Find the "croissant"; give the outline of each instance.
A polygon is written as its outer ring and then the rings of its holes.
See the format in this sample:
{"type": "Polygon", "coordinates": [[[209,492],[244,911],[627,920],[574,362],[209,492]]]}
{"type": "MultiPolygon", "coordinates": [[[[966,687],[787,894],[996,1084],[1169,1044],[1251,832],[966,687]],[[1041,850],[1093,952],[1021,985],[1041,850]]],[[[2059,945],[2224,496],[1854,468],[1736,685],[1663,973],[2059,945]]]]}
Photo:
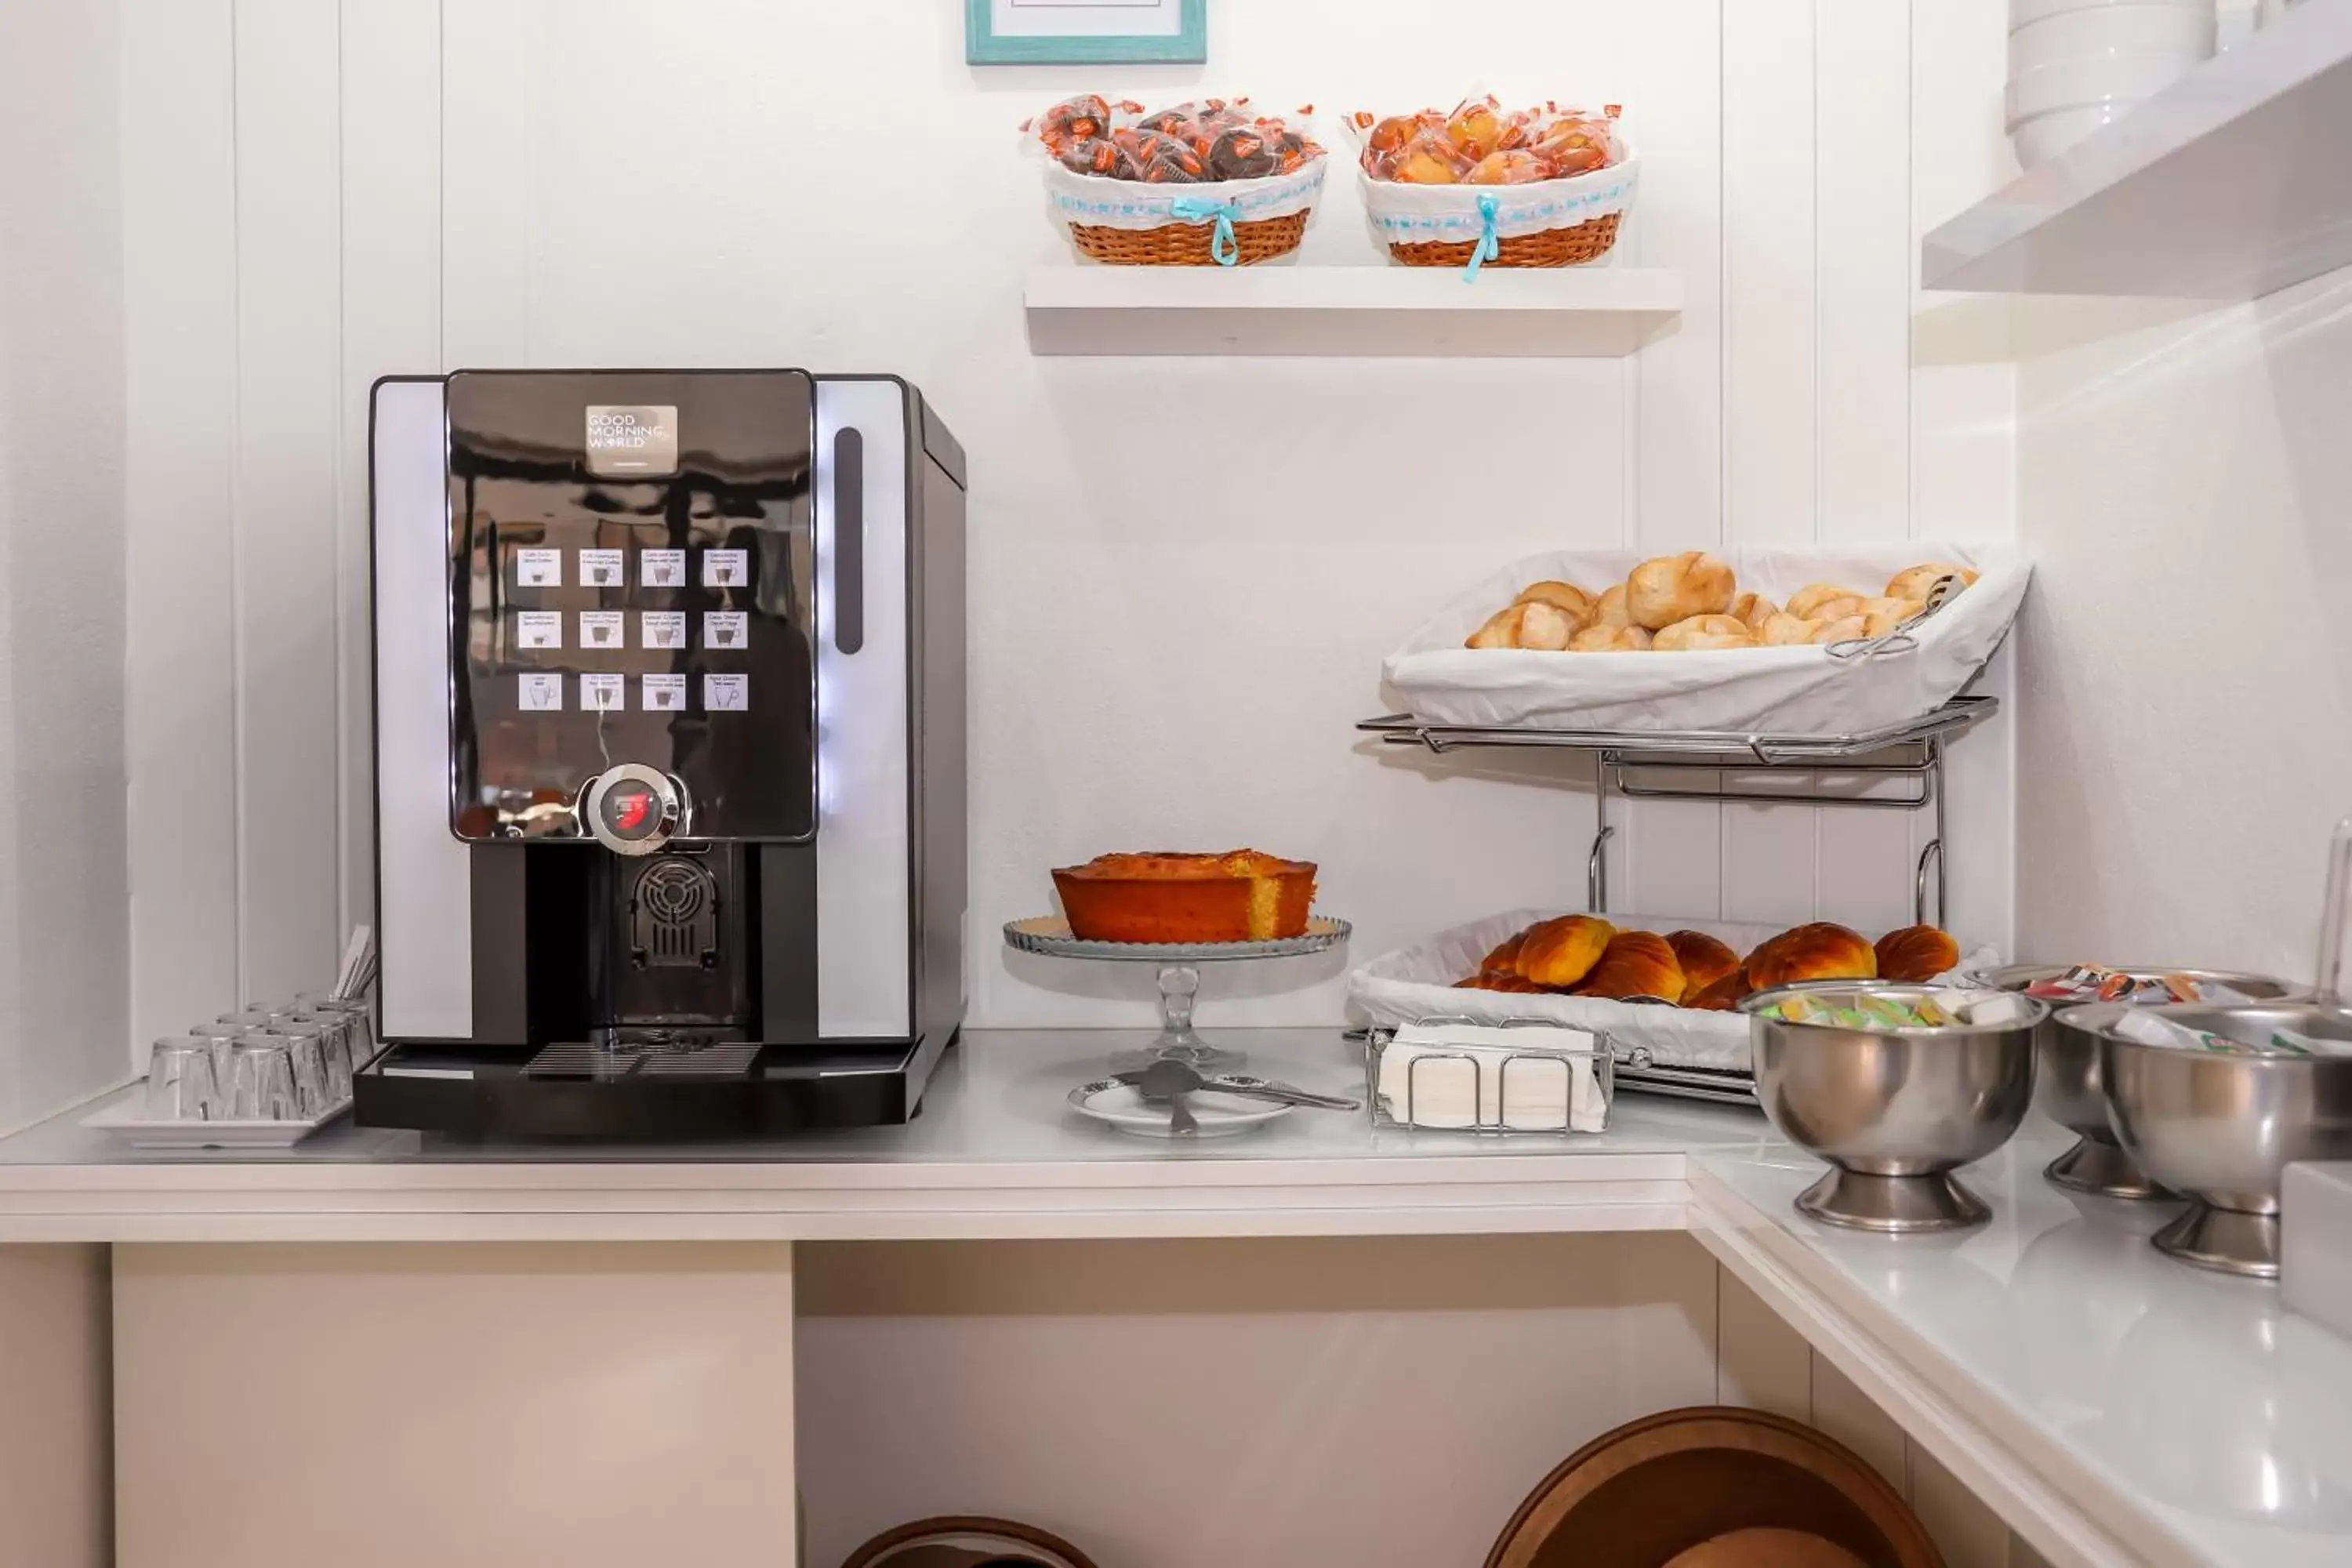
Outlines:
{"type": "Polygon", "coordinates": [[[1956,940],[1939,928],[1924,924],[1905,928],[1882,936],[1874,948],[1878,978],[1904,982],[1927,982],[1958,966],[1960,956],[1956,940]]]}
{"type": "Polygon", "coordinates": [[[1791,646],[1811,643],[1818,624],[1781,611],[1770,616],[1758,631],[1757,639],[1759,646],[1791,646]]]}
{"type": "Polygon", "coordinates": [[[1654,631],[1696,616],[1723,613],[1730,608],[1737,584],[1729,565],[1705,552],[1695,551],[1645,562],[1636,567],[1627,581],[1627,602],[1633,622],[1654,631]]]}
{"type": "Polygon", "coordinates": [[[1489,952],[1481,962],[1479,973],[1483,974],[1516,973],[1516,959],[1526,932],[1522,931],[1510,936],[1489,952]]]}
{"type": "Polygon", "coordinates": [[[1754,646],[1754,638],[1746,625],[1727,615],[1698,615],[1673,624],[1655,633],[1653,647],[1659,651],[1675,651],[1747,647],[1754,646]]]}
{"type": "Polygon", "coordinates": [[[1679,1003],[1685,991],[1685,980],[1668,940],[1647,931],[1625,931],[1612,936],[1601,956],[1576,988],[1577,995],[1618,999],[1634,996],[1657,996],[1669,1003],[1679,1003]]]}
{"type": "Polygon", "coordinates": [[[1749,980],[1759,990],[1801,982],[1876,977],[1875,952],[1870,943],[1851,929],[1825,921],[1794,927],[1767,941],[1748,956],[1743,966],[1749,980]]]}
{"type": "Polygon", "coordinates": [[[1530,584],[1517,595],[1517,603],[1541,602],[1566,612],[1580,627],[1591,620],[1598,605],[1595,597],[1579,586],[1557,580],[1546,580],[1530,584]]]}
{"type": "Polygon", "coordinates": [[[1666,940],[1685,977],[1687,993],[1696,994],[1740,967],[1740,958],[1729,946],[1715,937],[1689,929],[1668,933],[1666,940]]]}
{"type": "Polygon", "coordinates": [[[1780,613],[1780,608],[1772,600],[1761,595],[1750,592],[1740,594],[1734,601],[1728,613],[1748,626],[1753,634],[1759,632],[1771,617],[1780,613]]]}
{"type": "Polygon", "coordinates": [[[1578,627],[1576,618],[1548,601],[1533,600],[1519,604],[1520,616],[1517,626],[1516,646],[1524,649],[1549,651],[1565,651],[1578,627]]]}
{"type": "Polygon", "coordinates": [[[1683,1005],[1697,1010],[1729,1011],[1753,989],[1743,968],[1735,966],[1733,970],[1704,988],[1686,997],[1683,1005]]]}
{"type": "Polygon", "coordinates": [[[1788,600],[1784,607],[1787,613],[1802,619],[1818,618],[1822,613],[1822,607],[1842,598],[1862,599],[1862,595],[1853,589],[1822,583],[1815,583],[1802,587],[1788,600]]]}
{"type": "Polygon", "coordinates": [[[1978,580],[1979,573],[1953,563],[1931,563],[1909,567],[1895,574],[1886,585],[1885,597],[1917,600],[1924,604],[1935,582],[1945,576],[1958,576],[1961,580],[1961,587],[1971,585],[1978,580]]]}
{"type": "Polygon", "coordinates": [[[1652,635],[1643,627],[1621,625],[1611,625],[1596,622],[1575,634],[1570,640],[1570,650],[1589,652],[1647,651],[1654,646],[1652,635]]]}
{"type": "Polygon", "coordinates": [[[1595,603],[1591,625],[1623,626],[1634,624],[1628,605],[1628,592],[1625,584],[1616,584],[1605,590],[1595,603]]]}
{"type": "Polygon", "coordinates": [[[1465,647],[1475,649],[1509,648],[1517,647],[1517,638],[1524,605],[1515,603],[1489,617],[1465,643],[1465,647]]]}
{"type": "Polygon", "coordinates": [[[1523,933],[1515,963],[1518,976],[1539,985],[1567,987],[1582,981],[1601,958],[1615,932],[1609,921],[1595,916],[1575,914],[1539,922],[1523,933]]]}

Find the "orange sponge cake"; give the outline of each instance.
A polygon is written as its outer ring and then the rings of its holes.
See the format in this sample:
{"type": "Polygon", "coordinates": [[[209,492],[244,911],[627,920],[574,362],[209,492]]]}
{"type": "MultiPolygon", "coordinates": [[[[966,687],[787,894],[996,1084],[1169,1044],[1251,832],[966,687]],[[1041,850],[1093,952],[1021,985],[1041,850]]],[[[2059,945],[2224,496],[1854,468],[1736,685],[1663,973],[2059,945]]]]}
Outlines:
{"type": "Polygon", "coordinates": [[[1054,869],[1053,877],[1074,935],[1082,939],[1152,943],[1265,941],[1303,934],[1315,891],[1316,866],[1244,849],[1215,855],[1158,852],[1102,855],[1084,865],[1054,869]]]}

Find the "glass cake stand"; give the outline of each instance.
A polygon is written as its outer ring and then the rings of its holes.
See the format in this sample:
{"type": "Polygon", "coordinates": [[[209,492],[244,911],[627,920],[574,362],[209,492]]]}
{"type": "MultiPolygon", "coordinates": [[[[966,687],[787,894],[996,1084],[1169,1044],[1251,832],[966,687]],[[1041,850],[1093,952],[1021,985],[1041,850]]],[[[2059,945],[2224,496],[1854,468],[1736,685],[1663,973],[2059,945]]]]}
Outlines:
{"type": "Polygon", "coordinates": [[[1245,1054],[1206,1042],[1193,1027],[1193,1012],[1202,963],[1302,956],[1324,952],[1345,942],[1352,930],[1346,921],[1311,916],[1302,935],[1276,940],[1197,943],[1130,943],[1076,938],[1064,919],[1043,917],[1010,921],[1003,928],[1006,945],[1017,951],[1056,958],[1154,963],[1156,969],[1162,1022],[1160,1033],[1147,1047],[1114,1058],[1114,1068],[1126,1071],[1156,1059],[1179,1059],[1204,1072],[1231,1070],[1245,1062],[1245,1054]]]}

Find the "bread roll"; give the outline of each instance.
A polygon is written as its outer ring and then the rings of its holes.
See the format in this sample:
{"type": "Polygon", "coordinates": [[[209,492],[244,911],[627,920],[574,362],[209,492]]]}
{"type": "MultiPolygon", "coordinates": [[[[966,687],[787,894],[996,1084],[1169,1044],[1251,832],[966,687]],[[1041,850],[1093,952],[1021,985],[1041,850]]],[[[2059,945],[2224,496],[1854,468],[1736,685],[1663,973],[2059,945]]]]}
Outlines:
{"type": "Polygon", "coordinates": [[[1687,993],[1695,994],[1741,967],[1739,956],[1727,944],[1706,933],[1687,929],[1668,933],[1666,939],[1685,976],[1687,993]]]}
{"type": "Polygon", "coordinates": [[[1855,612],[1836,619],[1823,619],[1808,623],[1814,627],[1811,640],[1817,646],[1863,638],[1868,635],[1866,617],[1855,612]]]}
{"type": "Polygon", "coordinates": [[[1595,603],[1592,625],[1622,626],[1633,625],[1628,604],[1627,587],[1623,584],[1616,584],[1605,590],[1595,603]]]}
{"type": "Polygon", "coordinates": [[[1671,1004],[1681,1001],[1686,984],[1669,942],[1656,933],[1644,931],[1625,931],[1612,936],[1599,961],[1576,988],[1578,995],[1618,999],[1634,996],[1657,996],[1671,1004]]]}
{"type": "Polygon", "coordinates": [[[1697,1010],[1731,1011],[1753,989],[1743,968],[1736,967],[1708,985],[1686,996],[1683,1005],[1697,1010]]]}
{"type": "Polygon", "coordinates": [[[1486,623],[1466,640],[1464,647],[1474,649],[1509,648],[1517,647],[1517,637],[1521,617],[1526,606],[1522,604],[1515,603],[1489,617],[1486,623]]]}
{"type": "Polygon", "coordinates": [[[1754,646],[1754,639],[1748,627],[1735,617],[1723,614],[1698,615],[1673,624],[1656,633],[1652,646],[1658,651],[1678,651],[1747,647],[1754,646]]]}
{"type": "Polygon", "coordinates": [[[1960,956],[1957,942],[1948,932],[1931,925],[1916,925],[1884,934],[1874,947],[1878,979],[1912,983],[1927,982],[1958,966],[1960,956]]]}
{"type": "Polygon", "coordinates": [[[1925,609],[1919,601],[1901,599],[1878,598],[1866,601],[1863,611],[1869,637],[1874,638],[1890,635],[1902,626],[1903,623],[1925,609]]]}
{"type": "Polygon", "coordinates": [[[1885,597],[1917,600],[1924,604],[1935,582],[1944,576],[1956,575],[1961,578],[1961,587],[1971,585],[1978,580],[1979,574],[1963,566],[1944,563],[1933,563],[1912,566],[1896,574],[1886,585],[1885,597]]]}
{"type": "Polygon", "coordinates": [[[1549,651],[1565,651],[1578,628],[1576,618],[1547,601],[1527,601],[1519,605],[1521,614],[1517,635],[1517,647],[1525,649],[1549,651]]]}
{"type": "Polygon", "coordinates": [[[1652,635],[1643,628],[1627,626],[1614,626],[1597,623],[1585,627],[1571,637],[1570,645],[1571,650],[1584,652],[1648,651],[1653,647],[1652,635]]]}
{"type": "Polygon", "coordinates": [[[1811,643],[1818,624],[1781,611],[1770,616],[1759,630],[1756,638],[1760,646],[1794,646],[1811,643]]]}
{"type": "Polygon", "coordinates": [[[1530,584],[1518,595],[1517,603],[1542,602],[1566,612],[1580,627],[1591,620],[1596,608],[1595,597],[1577,585],[1556,580],[1548,580],[1530,584]]]}
{"type": "Polygon", "coordinates": [[[1601,958],[1615,931],[1609,921],[1593,915],[1564,916],[1538,923],[1524,933],[1514,964],[1519,976],[1539,985],[1567,987],[1581,982],[1601,958]]]}
{"type": "Polygon", "coordinates": [[[1743,966],[1750,982],[1759,990],[1799,982],[1875,978],[1875,952],[1871,944],[1853,930],[1830,922],[1819,922],[1796,927],[1767,941],[1748,956],[1743,966]]]}
{"type": "Polygon", "coordinates": [[[1728,564],[1703,552],[1693,551],[1675,556],[1655,558],[1636,567],[1627,581],[1627,602],[1633,622],[1654,631],[1696,616],[1723,613],[1728,610],[1735,597],[1736,581],[1728,564]]]}
{"type": "Polygon", "coordinates": [[[1480,973],[1484,974],[1516,973],[1516,960],[1525,931],[1513,934],[1490,951],[1480,963],[1480,973]]]}
{"type": "Polygon", "coordinates": [[[1801,588],[1786,602],[1786,612],[1801,619],[1818,618],[1822,612],[1821,607],[1841,598],[1861,599],[1864,596],[1853,589],[1822,583],[1815,583],[1801,588]]]}
{"type": "Polygon", "coordinates": [[[1758,632],[1772,616],[1780,613],[1779,605],[1764,595],[1751,592],[1740,594],[1734,601],[1728,613],[1748,626],[1752,633],[1758,632]]]}

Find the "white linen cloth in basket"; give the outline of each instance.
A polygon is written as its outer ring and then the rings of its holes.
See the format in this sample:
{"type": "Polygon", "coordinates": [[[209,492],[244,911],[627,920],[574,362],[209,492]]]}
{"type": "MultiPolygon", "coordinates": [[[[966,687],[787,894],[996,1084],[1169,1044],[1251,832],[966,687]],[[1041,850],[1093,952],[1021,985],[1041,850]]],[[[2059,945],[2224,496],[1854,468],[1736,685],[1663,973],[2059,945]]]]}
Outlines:
{"type": "Polygon", "coordinates": [[[1548,726],[1591,729],[1711,731],[1825,735],[1857,733],[1899,724],[1934,711],[1966,687],[2007,635],[2030,582],[2030,563],[2014,546],[1899,542],[1811,550],[1725,548],[1713,552],[1734,568],[1739,592],[1760,592],[1780,604],[1808,584],[1828,582],[1878,595],[1895,574],[1912,565],[1950,562],[1979,572],[1979,580],[1909,633],[1916,647],[1866,658],[1833,658],[1826,648],[1810,646],[1606,655],[1464,647],[1466,638],[1531,582],[1562,580],[1596,593],[1621,582],[1650,554],[1633,551],[1558,552],[1522,558],[1453,599],[1384,661],[1382,676],[1402,707],[1426,722],[1482,727],[1548,726]]]}
{"type": "Polygon", "coordinates": [[[1424,1129],[1503,1128],[1512,1131],[1600,1132],[1606,1129],[1607,1112],[1591,1053],[1599,1044],[1590,1033],[1580,1030],[1448,1025],[1402,1027],[1381,1049],[1376,1091],[1389,1118],[1424,1129]]]}
{"type": "MultiPolygon", "coordinates": [[[[1427,1018],[1452,1016],[1494,1026],[1512,1017],[1538,1018],[1565,1026],[1606,1033],[1621,1063],[1640,1047],[1658,1065],[1750,1072],[1749,1020],[1738,1012],[1713,1012],[1548,994],[1501,993],[1455,987],[1455,982],[1476,972],[1485,954],[1513,934],[1539,921],[1579,910],[1536,909],[1509,911],[1442,931],[1411,946],[1381,955],[1351,972],[1347,984],[1350,1008],[1371,1024],[1397,1028],[1427,1018]]],[[[1688,929],[1717,936],[1742,956],[1788,926],[1631,914],[1603,916],[1617,927],[1665,932],[1688,929]]],[[[1955,974],[1999,966],[1993,948],[1966,949],[1955,974]]]]}

